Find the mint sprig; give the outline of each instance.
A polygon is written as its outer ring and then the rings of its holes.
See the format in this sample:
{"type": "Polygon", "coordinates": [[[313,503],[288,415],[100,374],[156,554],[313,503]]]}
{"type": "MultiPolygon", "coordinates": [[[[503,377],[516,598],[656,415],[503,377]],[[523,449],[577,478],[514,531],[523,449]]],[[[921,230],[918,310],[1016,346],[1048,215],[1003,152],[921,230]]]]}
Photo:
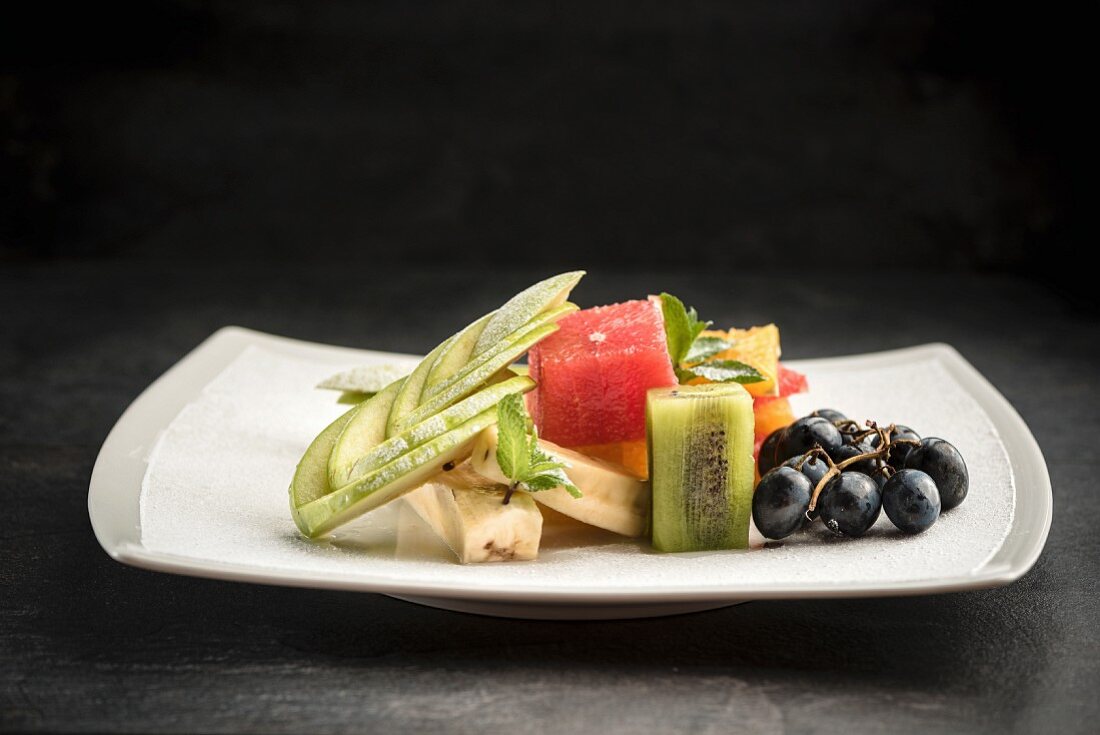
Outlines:
{"type": "Polygon", "coordinates": [[[733,382],[744,384],[761,382],[766,379],[757,369],[745,363],[735,360],[714,360],[685,368],[677,368],[677,374],[682,383],[699,376],[712,382],[733,382]]]}
{"type": "Polygon", "coordinates": [[[682,384],[687,383],[696,378],[703,378],[713,382],[734,382],[742,384],[761,382],[767,379],[758,370],[743,362],[725,359],[712,359],[717,355],[731,348],[733,344],[719,337],[700,335],[713,322],[700,320],[695,309],[686,307],[680,299],[668,293],[660,294],[668,349],[678,381],[682,384]]]}
{"type": "Polygon", "coordinates": [[[575,498],[583,497],[581,492],[564,471],[571,465],[544,452],[538,444],[537,430],[530,419],[521,396],[513,394],[505,397],[498,405],[498,440],[496,458],[501,471],[511,482],[503,500],[507,505],[516,489],[522,489],[533,492],[562,487],[575,498]]]}
{"type": "Polygon", "coordinates": [[[660,296],[668,349],[674,365],[679,365],[684,363],[694,343],[702,331],[712,324],[708,321],[704,322],[699,320],[695,308],[687,308],[681,300],[670,294],[663,292],[660,296]]]}
{"type": "Polygon", "coordinates": [[[731,348],[733,344],[727,340],[718,337],[706,336],[700,336],[695,339],[682,362],[685,364],[697,364],[703,362],[716,355],[731,348]]]}

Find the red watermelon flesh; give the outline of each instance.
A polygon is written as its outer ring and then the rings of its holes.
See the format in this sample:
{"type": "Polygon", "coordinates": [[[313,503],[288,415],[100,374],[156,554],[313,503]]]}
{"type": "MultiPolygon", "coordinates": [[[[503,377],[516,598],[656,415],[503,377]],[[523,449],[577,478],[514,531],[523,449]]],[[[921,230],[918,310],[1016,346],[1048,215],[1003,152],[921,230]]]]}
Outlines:
{"type": "Polygon", "coordinates": [[[677,381],[669,357],[660,306],[656,301],[637,300],[574,312],[558,322],[560,329],[531,349],[528,358],[531,376],[538,384],[528,403],[541,437],[557,444],[570,447],[639,440],[645,438],[645,398],[649,388],[675,385],[677,381]]]}
{"type": "Polygon", "coordinates": [[[808,388],[808,381],[805,375],[787,367],[780,363],[778,367],[778,374],[779,396],[760,396],[754,398],[754,406],[762,405],[794,394],[806,392],[808,388]]]}
{"type": "Polygon", "coordinates": [[[808,389],[808,382],[806,376],[792,369],[785,367],[781,362],[779,365],[779,395],[783,397],[798,393],[806,392],[808,389]]]}

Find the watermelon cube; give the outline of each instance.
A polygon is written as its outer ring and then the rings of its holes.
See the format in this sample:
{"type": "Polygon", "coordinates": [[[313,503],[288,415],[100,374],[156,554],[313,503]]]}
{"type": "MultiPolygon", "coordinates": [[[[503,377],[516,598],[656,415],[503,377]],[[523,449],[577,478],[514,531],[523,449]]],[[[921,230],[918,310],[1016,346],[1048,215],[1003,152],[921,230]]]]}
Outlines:
{"type": "Polygon", "coordinates": [[[538,384],[529,403],[540,436],[552,442],[568,447],[640,440],[646,438],[645,415],[646,394],[649,389],[677,384],[667,346],[660,304],[654,300],[638,300],[578,311],[558,321],[560,329],[535,346],[529,353],[530,375],[538,384]]]}

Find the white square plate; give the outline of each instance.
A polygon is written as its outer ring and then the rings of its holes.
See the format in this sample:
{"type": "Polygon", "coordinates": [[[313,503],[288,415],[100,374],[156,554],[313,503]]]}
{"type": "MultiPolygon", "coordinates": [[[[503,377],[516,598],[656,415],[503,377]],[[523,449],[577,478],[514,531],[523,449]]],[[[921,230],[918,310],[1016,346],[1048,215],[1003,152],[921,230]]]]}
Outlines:
{"type": "Polygon", "coordinates": [[[714,608],[754,599],[927,594],[999,586],[1016,580],[1032,566],[1042,550],[1051,523],[1052,495],[1046,464],[1028,428],[1004,398],[949,345],[935,344],[889,352],[790,363],[810,377],[812,393],[794,398],[796,414],[828,405],[856,417],[910,424],[925,436],[942,436],[958,446],[970,467],[971,489],[967,501],[919,537],[900,536],[883,516],[865,538],[837,540],[820,533],[802,534],[766,550],[663,555],[610,534],[550,523],[538,561],[460,566],[401,501],[373,512],[325,542],[311,542],[297,537],[287,507],[286,487],[298,457],[315,433],[340,412],[332,393],[311,390],[318,379],[345,367],[377,361],[411,361],[412,357],[313,344],[228,326],[217,332],[145,390],[123,414],[101,448],[89,488],[89,515],[99,543],[115,560],[147,569],[239,581],[376,592],[448,609],[487,614],[544,618],[616,618],[654,616],[714,608]]]}

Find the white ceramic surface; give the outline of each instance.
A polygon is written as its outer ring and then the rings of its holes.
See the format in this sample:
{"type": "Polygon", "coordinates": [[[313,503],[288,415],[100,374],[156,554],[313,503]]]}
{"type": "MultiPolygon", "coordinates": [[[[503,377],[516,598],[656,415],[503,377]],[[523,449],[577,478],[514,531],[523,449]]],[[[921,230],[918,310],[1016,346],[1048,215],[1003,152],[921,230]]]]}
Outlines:
{"type": "MultiPolygon", "coordinates": [[[[539,618],[622,618],[684,613],[756,599],[921,594],[991,587],[1010,583],[1031,568],[1041,551],[1051,521],[1051,489],[1044,460],[1027,427],[1003,397],[953,349],[945,345],[930,345],[885,353],[791,363],[809,374],[815,392],[796,401],[799,412],[828,404],[861,418],[867,415],[912,424],[927,435],[941,435],[959,445],[972,468],[971,498],[921,537],[898,537],[883,517],[868,538],[838,541],[811,534],[790,540],[777,550],[658,556],[640,544],[562,524],[551,524],[538,562],[461,567],[401,503],[384,508],[322,545],[296,538],[286,508],[286,487],[294,459],[321,425],[292,426],[272,460],[271,477],[256,478],[256,501],[243,510],[200,473],[218,461],[247,463],[249,457],[194,457],[195,503],[180,505],[180,487],[192,479],[185,452],[200,445],[186,438],[189,417],[217,410],[218,390],[245,390],[258,370],[281,375],[288,397],[306,377],[364,362],[409,360],[409,357],[312,344],[231,327],[216,333],[149,387],[124,413],[106,440],[95,465],[89,491],[89,515],[99,543],[117,561],[155,570],[251,582],[378,592],[428,605],[474,613],[539,618]],[[202,518],[217,519],[203,539],[202,518]]],[[[297,415],[340,410],[302,382],[302,400],[326,403],[301,407],[297,415]]],[[[268,406],[262,415],[279,419],[277,408],[268,406]]]]}

